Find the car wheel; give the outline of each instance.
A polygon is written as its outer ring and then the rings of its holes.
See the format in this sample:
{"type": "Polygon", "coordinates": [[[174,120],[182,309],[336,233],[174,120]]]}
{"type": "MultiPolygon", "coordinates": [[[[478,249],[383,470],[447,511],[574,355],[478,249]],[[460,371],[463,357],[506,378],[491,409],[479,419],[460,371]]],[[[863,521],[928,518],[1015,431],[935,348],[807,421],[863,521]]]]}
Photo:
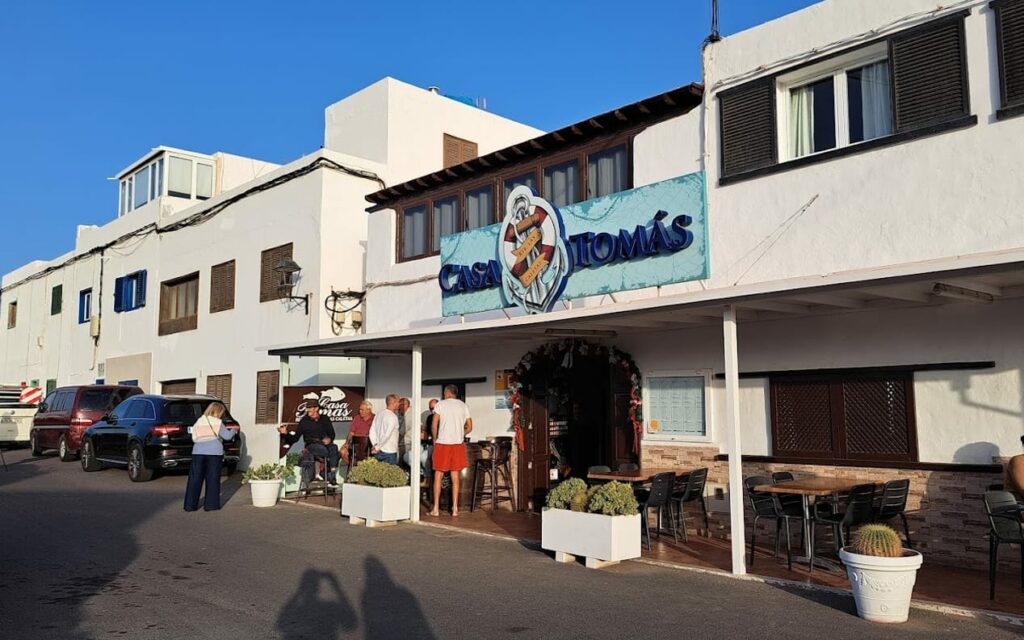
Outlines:
{"type": "Polygon", "coordinates": [[[71,451],[64,436],[61,436],[59,443],[59,459],[63,462],[69,462],[75,460],[75,455],[71,451]]]}
{"type": "Polygon", "coordinates": [[[151,480],[153,476],[153,470],[146,467],[144,463],[144,454],[141,445],[137,443],[133,443],[129,448],[128,455],[128,469],[129,479],[133,482],[145,482],[151,480]]]}
{"type": "Polygon", "coordinates": [[[39,447],[36,432],[32,432],[30,435],[30,439],[31,455],[37,457],[41,456],[43,452],[41,448],[39,447]]]}
{"type": "Polygon", "coordinates": [[[97,471],[102,469],[102,463],[96,459],[94,450],[91,441],[86,439],[82,441],[80,460],[81,465],[83,470],[87,472],[97,471]]]}

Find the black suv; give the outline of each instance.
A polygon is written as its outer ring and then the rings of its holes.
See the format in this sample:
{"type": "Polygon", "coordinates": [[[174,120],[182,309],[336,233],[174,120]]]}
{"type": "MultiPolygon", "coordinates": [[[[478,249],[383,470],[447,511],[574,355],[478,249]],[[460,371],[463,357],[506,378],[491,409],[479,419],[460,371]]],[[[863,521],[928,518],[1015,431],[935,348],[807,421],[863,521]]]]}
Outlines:
{"type": "MultiPolygon", "coordinates": [[[[128,398],[84,432],[80,454],[82,468],[86,471],[97,471],[107,465],[127,467],[130,480],[134,482],[149,481],[157,469],[188,468],[191,462],[192,442],[190,429],[211,402],[217,401],[216,397],[195,395],[183,396],[143,395],[128,398]]],[[[229,442],[224,442],[224,461],[229,474],[233,472],[239,460],[240,442],[237,436],[229,442]]],[[[234,427],[238,424],[228,413],[221,418],[226,425],[234,427]]]]}

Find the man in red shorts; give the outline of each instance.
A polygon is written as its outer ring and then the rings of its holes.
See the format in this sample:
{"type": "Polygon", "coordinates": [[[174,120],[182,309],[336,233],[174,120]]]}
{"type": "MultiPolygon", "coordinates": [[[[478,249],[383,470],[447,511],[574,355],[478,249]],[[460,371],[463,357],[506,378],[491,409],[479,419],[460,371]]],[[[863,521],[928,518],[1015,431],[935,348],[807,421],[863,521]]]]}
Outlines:
{"type": "Polygon", "coordinates": [[[458,516],[459,472],[468,466],[464,437],[472,431],[473,424],[467,405],[457,397],[458,389],[453,385],[448,385],[444,388],[443,399],[435,406],[431,429],[434,442],[432,461],[434,470],[433,507],[429,513],[433,516],[440,516],[439,507],[442,479],[445,472],[450,472],[452,481],[452,516],[458,516]]]}

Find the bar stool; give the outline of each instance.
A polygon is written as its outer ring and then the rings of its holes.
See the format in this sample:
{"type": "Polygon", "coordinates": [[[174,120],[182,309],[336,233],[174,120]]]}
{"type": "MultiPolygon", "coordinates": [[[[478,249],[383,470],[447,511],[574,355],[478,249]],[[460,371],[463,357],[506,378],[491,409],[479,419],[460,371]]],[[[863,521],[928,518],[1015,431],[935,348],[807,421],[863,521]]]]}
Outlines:
{"type": "Polygon", "coordinates": [[[511,473],[509,461],[512,447],[512,439],[508,437],[495,438],[495,443],[489,446],[491,453],[490,457],[477,460],[475,464],[473,492],[470,511],[474,511],[477,505],[478,497],[482,505],[484,497],[489,497],[491,501],[491,510],[493,514],[498,502],[509,501],[512,506],[512,510],[516,512],[516,503],[512,486],[511,473]],[[500,491],[505,491],[507,495],[501,496],[500,491]],[[502,484],[499,484],[499,475],[501,475],[502,484]],[[490,482],[489,489],[487,485],[488,478],[490,482]]]}

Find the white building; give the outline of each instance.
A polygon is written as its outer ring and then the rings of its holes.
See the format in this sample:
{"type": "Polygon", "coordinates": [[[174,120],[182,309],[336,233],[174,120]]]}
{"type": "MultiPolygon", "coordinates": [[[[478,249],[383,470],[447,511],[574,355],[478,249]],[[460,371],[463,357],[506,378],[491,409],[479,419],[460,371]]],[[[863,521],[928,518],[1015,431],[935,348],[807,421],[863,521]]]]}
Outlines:
{"type": "MultiPolygon", "coordinates": [[[[0,298],[5,321],[0,330],[0,381],[37,383],[48,391],[58,385],[133,382],[148,392],[208,391],[224,398],[243,427],[246,459],[264,461],[277,458],[278,391],[280,384],[278,361],[256,347],[272,342],[323,338],[360,332],[359,314],[329,314],[324,301],[333,292],[363,292],[366,236],[365,195],[383,187],[538,134],[536,130],[441,95],[386,78],[325,109],[324,148],[282,166],[224,153],[209,155],[159,146],[119,173],[119,214],[102,227],[79,226],[74,250],[52,260],[36,261],[3,276],[0,298]],[[281,275],[273,270],[287,257],[302,267],[292,291],[278,287],[281,275]]],[[[360,359],[309,359],[293,363],[290,383],[362,386],[364,373],[360,359]]]]}
{"type": "Polygon", "coordinates": [[[367,356],[367,395],[375,400],[392,391],[419,399],[439,396],[441,382],[463,383],[479,436],[511,435],[513,412],[500,406],[501,371],[547,368],[522,391],[523,441],[517,463],[519,498],[537,508],[548,484],[552,439],[568,437],[572,470],[633,460],[647,465],[709,467],[719,530],[731,526],[736,571],[743,571],[740,478],[773,471],[910,480],[911,535],[932,561],[986,566],[979,494],[1002,478],[996,460],[1019,452],[1024,423],[1024,345],[1018,327],[1024,308],[1024,182],[1019,157],[1024,131],[1024,67],[999,62],[1024,58],[1021,2],[962,2],[825,0],[803,10],[708,45],[703,50],[704,85],[676,89],[468,162],[454,171],[432,173],[370,195],[365,335],[284,344],[270,352],[282,356],[326,354],[367,356]],[[548,273],[560,252],[577,260],[559,301],[525,315],[513,276],[528,290],[534,274],[516,270],[526,244],[534,264],[537,247],[498,222],[531,222],[506,209],[504,186],[528,184],[560,210],[566,237],[559,241],[542,229],[539,246],[553,247],[539,273],[548,273]],[[671,251],[620,251],[634,224],[654,228],[651,216],[657,208],[694,217],[692,246],[677,238],[671,251]],[[584,343],[629,354],[641,376],[637,451],[631,447],[630,383],[618,370],[579,350],[584,343]],[[706,197],[657,201],[678,175],[706,184],[706,197]],[[622,208],[636,208],[631,224],[606,225],[622,208]],[[604,164],[623,173],[609,188],[604,164]],[[743,464],[727,465],[728,452],[744,454],[743,464]],[[478,189],[492,189],[489,208],[478,189]],[[589,222],[597,235],[579,237],[589,222]]]}

